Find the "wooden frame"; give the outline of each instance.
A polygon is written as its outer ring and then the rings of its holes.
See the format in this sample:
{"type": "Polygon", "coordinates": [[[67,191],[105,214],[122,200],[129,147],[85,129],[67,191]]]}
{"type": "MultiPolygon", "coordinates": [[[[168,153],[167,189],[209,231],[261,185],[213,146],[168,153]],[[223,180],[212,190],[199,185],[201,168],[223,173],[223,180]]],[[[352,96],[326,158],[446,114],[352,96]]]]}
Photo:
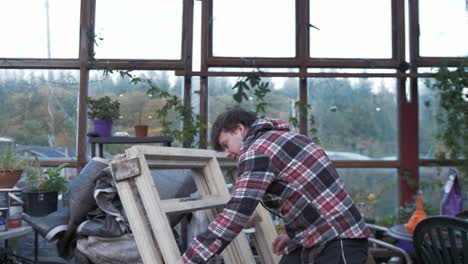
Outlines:
{"type": "MultiPolygon", "coordinates": [[[[166,215],[175,212],[188,212],[206,209],[210,220],[214,219],[218,212],[216,208],[223,207],[230,198],[221,169],[216,157],[216,152],[209,150],[176,148],[138,145],[127,150],[125,155],[114,159],[110,165],[120,198],[126,212],[139,250],[144,263],[175,263],[180,257],[180,253],[166,215]],[[161,200],[149,169],[191,169],[195,183],[201,195],[200,199],[171,199],[161,200]]],[[[253,220],[256,231],[254,240],[262,263],[279,263],[279,257],[272,254],[271,244],[276,235],[276,231],[274,227],[269,213],[259,207],[253,220]]],[[[245,234],[239,234],[222,253],[225,263],[254,263],[254,257],[245,234]]]]}

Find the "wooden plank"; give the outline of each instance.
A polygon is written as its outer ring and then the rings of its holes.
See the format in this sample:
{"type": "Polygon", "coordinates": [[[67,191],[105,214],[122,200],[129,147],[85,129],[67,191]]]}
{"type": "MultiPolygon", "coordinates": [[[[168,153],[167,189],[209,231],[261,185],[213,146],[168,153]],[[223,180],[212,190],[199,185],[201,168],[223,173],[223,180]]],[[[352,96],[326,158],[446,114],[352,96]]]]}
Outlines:
{"type": "Polygon", "coordinates": [[[274,240],[278,235],[270,214],[263,206],[259,205],[256,209],[255,213],[261,221],[255,221],[255,233],[254,238],[256,242],[257,251],[261,257],[262,263],[265,264],[269,264],[271,263],[276,264],[280,262],[281,256],[275,255],[277,254],[272,254],[272,244],[274,240]]]}
{"type": "Polygon", "coordinates": [[[197,161],[175,160],[164,160],[156,159],[158,160],[152,159],[154,160],[148,160],[147,163],[150,169],[187,169],[198,168],[202,168],[206,165],[206,161],[197,161]]]}
{"type": "Polygon", "coordinates": [[[116,163],[111,167],[112,171],[112,175],[113,175],[115,180],[118,181],[126,180],[133,177],[138,176],[141,174],[140,166],[138,158],[126,159],[128,158],[121,158],[118,163],[116,163]]]}
{"type": "Polygon", "coordinates": [[[165,263],[176,263],[180,255],[179,249],[178,248],[168,220],[164,212],[159,205],[161,200],[159,196],[149,168],[146,164],[145,157],[139,152],[137,148],[131,148],[126,151],[127,156],[131,158],[138,157],[140,161],[141,176],[134,179],[144,206],[152,229],[152,232],[158,242],[159,247],[165,263]]]}
{"type": "Polygon", "coordinates": [[[207,161],[211,159],[214,155],[214,151],[210,150],[195,149],[181,148],[171,147],[157,146],[138,145],[131,147],[137,149],[141,153],[146,156],[150,159],[158,158],[165,159],[177,160],[185,158],[187,160],[203,160],[207,161]]]}
{"type": "MultiPolygon", "coordinates": [[[[262,263],[266,264],[275,263],[279,263],[281,257],[272,253],[271,245],[274,240],[278,235],[270,214],[263,206],[259,205],[256,209],[250,220],[247,227],[253,226],[255,229],[254,237],[254,241],[257,251],[260,256],[262,263]]],[[[227,159],[223,153],[217,152],[216,155],[216,159],[226,168],[237,168],[237,163],[232,162],[232,160],[227,159]]],[[[234,180],[238,179],[237,178],[237,173],[233,173],[235,174],[234,180]]]]}
{"type": "Polygon", "coordinates": [[[188,212],[205,209],[208,209],[216,207],[224,207],[231,197],[228,196],[208,196],[210,197],[196,198],[183,198],[171,199],[161,200],[161,206],[162,210],[166,213],[177,213],[188,212]]]}
{"type": "MultiPolygon", "coordinates": [[[[132,232],[142,259],[145,264],[154,263],[163,263],[163,259],[156,242],[153,239],[151,232],[147,226],[144,210],[135,195],[129,182],[126,181],[116,182],[117,190],[122,204],[125,209],[132,232]]],[[[113,167],[119,164],[119,160],[110,162],[111,171],[117,171],[113,167]]]]}
{"type": "MultiPolygon", "coordinates": [[[[211,192],[206,181],[206,179],[203,175],[203,170],[192,170],[192,172],[193,178],[196,184],[198,191],[202,196],[207,194],[211,192]]],[[[223,252],[221,254],[225,263],[228,264],[234,264],[241,263],[235,251],[235,248],[231,245],[232,243],[231,244],[227,246],[223,252]]],[[[216,217],[218,213],[216,210],[207,210],[205,211],[210,222],[212,222],[216,217]]]]}
{"type": "MultiPolygon", "coordinates": [[[[215,192],[220,195],[230,195],[229,191],[226,186],[222,172],[216,158],[213,157],[208,163],[208,166],[204,170],[204,175],[211,175],[211,177],[206,177],[207,182],[210,188],[217,191],[215,192]]],[[[249,243],[245,234],[241,232],[234,240],[231,244],[236,248],[235,253],[241,253],[237,255],[239,263],[253,263],[255,262],[249,243]]]]}

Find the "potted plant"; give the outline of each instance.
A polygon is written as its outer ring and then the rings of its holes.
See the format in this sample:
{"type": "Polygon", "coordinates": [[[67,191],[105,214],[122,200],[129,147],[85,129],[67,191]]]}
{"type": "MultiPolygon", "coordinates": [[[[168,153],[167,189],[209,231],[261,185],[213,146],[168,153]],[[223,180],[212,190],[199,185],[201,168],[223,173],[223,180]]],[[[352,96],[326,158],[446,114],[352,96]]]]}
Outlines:
{"type": "Polygon", "coordinates": [[[113,120],[118,119],[120,111],[120,104],[117,100],[113,100],[108,96],[98,98],[94,99],[90,97],[87,97],[88,109],[88,117],[93,120],[95,132],[101,137],[108,137],[112,135],[112,124],[113,120]]]}
{"type": "MultiPolygon", "coordinates": [[[[144,113],[144,109],[141,109],[139,112],[139,122],[138,124],[134,126],[135,134],[136,137],[146,137],[148,134],[148,125],[145,125],[143,121],[144,113]]],[[[151,115],[147,118],[151,119],[151,115]]]]}
{"type": "Polygon", "coordinates": [[[14,150],[10,149],[0,151],[0,188],[12,188],[17,183],[21,176],[24,169],[28,164],[29,160],[28,156],[19,156],[14,150]]]}
{"type": "Polygon", "coordinates": [[[121,105],[124,112],[129,114],[126,115],[128,124],[133,123],[134,131],[134,135],[137,137],[146,137],[148,134],[148,123],[152,117],[148,115],[153,109],[153,104],[151,104],[151,96],[147,94],[142,91],[136,91],[130,95],[126,97],[122,98],[121,105]]]}
{"type": "Polygon", "coordinates": [[[24,211],[32,216],[41,216],[46,215],[57,210],[58,195],[65,192],[67,189],[67,180],[61,175],[61,171],[68,166],[67,162],[55,168],[50,168],[43,170],[37,165],[30,168],[27,172],[27,181],[25,191],[24,190],[25,202],[24,211]]]}

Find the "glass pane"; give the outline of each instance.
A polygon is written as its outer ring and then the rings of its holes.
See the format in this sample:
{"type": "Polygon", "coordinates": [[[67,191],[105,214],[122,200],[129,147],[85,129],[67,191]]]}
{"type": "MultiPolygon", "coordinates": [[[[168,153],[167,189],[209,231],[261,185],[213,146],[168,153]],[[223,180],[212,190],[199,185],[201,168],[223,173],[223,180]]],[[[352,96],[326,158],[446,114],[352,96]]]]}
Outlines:
{"type": "Polygon", "coordinates": [[[1,1],[0,6],[1,13],[0,18],[0,35],[4,36],[0,42],[0,57],[11,58],[78,58],[79,33],[80,15],[80,0],[70,0],[66,1],[60,0],[22,0],[20,1],[1,1]]]}
{"type": "MultiPolygon", "coordinates": [[[[260,81],[265,82],[269,82],[269,88],[271,91],[265,97],[265,101],[267,104],[265,107],[265,113],[260,113],[259,116],[264,116],[267,118],[279,118],[290,123],[290,129],[293,131],[298,131],[298,128],[293,126],[291,121],[289,120],[297,114],[294,108],[294,103],[298,100],[299,82],[297,78],[264,78],[260,81]]],[[[210,130],[213,123],[219,114],[223,112],[228,107],[238,106],[237,102],[233,98],[234,92],[232,88],[240,78],[234,77],[215,77],[213,78],[209,78],[209,86],[208,115],[208,129],[210,130]]],[[[239,105],[242,107],[250,111],[256,112],[257,101],[255,95],[249,94],[249,100],[245,100],[239,105]]]]}
{"type": "Polygon", "coordinates": [[[370,78],[366,79],[350,78],[319,78],[308,80],[308,100],[311,107],[310,113],[314,114],[318,131],[317,135],[321,145],[326,149],[331,159],[360,160],[378,159],[395,160],[398,152],[397,141],[397,117],[395,80],[388,78],[370,78]]]}
{"type": "Polygon", "coordinates": [[[220,56],[247,57],[295,57],[295,1],[269,0],[257,0],[253,1],[245,0],[230,1],[218,0],[213,0],[213,56],[220,56]]]}
{"type": "Polygon", "coordinates": [[[439,101],[436,95],[436,91],[426,86],[427,79],[419,79],[418,83],[419,101],[419,157],[425,159],[434,159],[437,153],[445,149],[442,142],[438,140],[437,135],[442,132],[445,126],[441,123],[439,121],[437,117],[440,110],[439,101]]]}
{"type": "MultiPolygon", "coordinates": [[[[101,72],[95,71],[90,72],[89,92],[89,96],[96,97],[109,96],[114,100],[118,100],[120,104],[120,120],[113,120],[113,133],[120,132],[119,135],[126,135],[135,136],[134,126],[138,124],[144,124],[149,126],[148,131],[148,136],[156,136],[161,135],[161,122],[157,117],[156,111],[165,105],[165,99],[151,97],[146,94],[150,87],[147,83],[143,82],[133,85],[128,77],[123,78],[117,73],[107,76],[103,76],[101,72]]],[[[145,80],[149,80],[161,89],[181,98],[183,90],[183,78],[175,77],[174,72],[162,71],[134,71],[130,73],[145,80]]],[[[131,145],[106,145],[105,150],[106,154],[113,155],[122,152],[131,145]]],[[[172,123],[171,127],[181,129],[181,124],[180,115],[171,111],[168,116],[168,120],[172,123]]],[[[93,131],[93,122],[89,121],[88,131],[93,131]]]]}
{"type": "MultiPolygon", "coordinates": [[[[468,88],[459,89],[464,86],[459,86],[454,90],[457,97],[459,92],[459,99],[451,97],[446,89],[443,93],[432,86],[435,82],[435,79],[419,79],[418,83],[419,99],[419,156],[424,159],[443,158],[449,159],[458,154],[458,159],[463,157],[462,149],[450,148],[444,143],[459,139],[463,136],[463,115],[459,115],[454,119],[448,116],[447,110],[441,107],[441,98],[446,98],[445,105],[449,107],[455,105],[466,106],[467,102],[463,100],[464,93],[468,94],[468,88]],[[446,131],[449,124],[458,124],[448,132],[446,131]],[[454,153],[452,150],[458,150],[458,153],[454,153]],[[443,140],[446,135],[449,135],[447,139],[443,140]],[[452,131],[460,132],[460,134],[456,134],[452,131]]],[[[455,113],[460,113],[452,109],[451,111],[455,113]]],[[[457,145],[461,147],[460,141],[457,145]]]]}
{"type": "Polygon", "coordinates": [[[17,148],[33,152],[41,159],[57,159],[76,158],[77,112],[77,99],[79,84],[78,71],[31,70],[0,70],[0,137],[7,137],[15,139],[17,148]]]}
{"type": "Polygon", "coordinates": [[[123,58],[146,59],[181,59],[182,35],[182,1],[146,0],[124,1],[126,0],[98,0],[96,6],[96,26],[97,46],[95,49],[97,58],[123,58]]]}
{"type": "Polygon", "coordinates": [[[392,220],[396,220],[395,217],[398,206],[397,169],[359,168],[357,169],[338,169],[338,171],[343,180],[347,190],[351,197],[361,210],[361,212],[369,219],[376,219],[377,223],[392,220]],[[375,198],[373,201],[369,194],[373,194],[375,198]]]}
{"type": "Polygon", "coordinates": [[[351,58],[391,58],[391,0],[384,1],[364,0],[351,1],[331,0],[310,0],[310,57],[351,58]]]}
{"type": "Polygon", "coordinates": [[[461,56],[468,56],[468,3],[464,0],[419,0],[420,52],[420,56],[438,56],[442,57],[461,56]]]}

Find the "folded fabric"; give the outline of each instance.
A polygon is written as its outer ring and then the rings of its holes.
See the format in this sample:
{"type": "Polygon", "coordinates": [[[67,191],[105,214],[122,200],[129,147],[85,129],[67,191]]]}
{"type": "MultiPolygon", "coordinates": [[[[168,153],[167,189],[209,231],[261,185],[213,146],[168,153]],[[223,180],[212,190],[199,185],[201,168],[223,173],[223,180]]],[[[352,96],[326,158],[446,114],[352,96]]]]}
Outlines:
{"type": "Polygon", "coordinates": [[[128,233],[126,225],[121,221],[117,221],[116,217],[108,214],[102,213],[101,215],[92,219],[82,222],[79,226],[77,230],[77,235],[82,236],[93,236],[105,238],[113,238],[121,236],[128,233]]]}
{"type": "Polygon", "coordinates": [[[68,223],[69,213],[68,208],[63,208],[62,210],[54,212],[50,214],[45,216],[37,217],[31,216],[23,212],[23,219],[36,231],[43,237],[48,241],[52,241],[58,238],[59,234],[66,231],[68,223]]]}
{"type": "MultiPolygon", "coordinates": [[[[74,178],[67,193],[63,197],[64,207],[49,215],[40,217],[34,217],[24,214],[23,219],[31,225],[38,233],[49,241],[58,239],[57,244],[60,256],[69,260],[69,263],[141,263],[141,259],[124,210],[120,202],[115,182],[108,166],[108,161],[101,158],[94,158],[87,163],[78,176],[74,178]]],[[[187,197],[197,189],[192,177],[192,170],[151,170],[152,177],[161,199],[167,199],[187,197]]],[[[167,215],[171,228],[175,226],[185,214],[176,214],[167,215]]]]}
{"type": "Polygon", "coordinates": [[[91,236],[77,240],[77,251],[84,255],[93,263],[111,263],[116,264],[139,263],[143,263],[140,256],[136,243],[132,235],[129,234],[114,238],[106,238],[91,236]]]}
{"type": "Polygon", "coordinates": [[[65,207],[69,208],[69,219],[63,239],[59,240],[58,247],[60,257],[69,258],[73,253],[74,242],[76,239],[76,230],[81,223],[86,220],[87,213],[98,207],[93,196],[93,191],[97,180],[105,174],[104,170],[109,167],[108,166],[109,161],[98,157],[95,157],[90,160],[80,172],[78,176],[74,178],[67,193],[64,196],[65,207]]]}

